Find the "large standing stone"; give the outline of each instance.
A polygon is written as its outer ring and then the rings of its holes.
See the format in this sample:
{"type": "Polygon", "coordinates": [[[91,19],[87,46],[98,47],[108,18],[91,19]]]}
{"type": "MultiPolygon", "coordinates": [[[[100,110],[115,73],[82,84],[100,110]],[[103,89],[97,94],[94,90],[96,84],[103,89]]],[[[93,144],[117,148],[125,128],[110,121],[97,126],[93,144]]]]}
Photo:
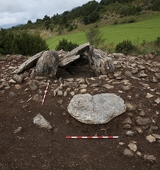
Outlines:
{"type": "Polygon", "coordinates": [[[110,57],[108,57],[106,53],[99,49],[96,49],[92,46],[90,46],[89,51],[89,62],[91,67],[97,76],[101,75],[102,74],[106,74],[114,71],[115,68],[112,60],[110,57]]]}
{"type": "Polygon", "coordinates": [[[124,103],[123,99],[116,95],[112,93],[104,93],[102,94],[98,94],[94,96],[92,96],[89,94],[79,94],[74,96],[71,100],[68,106],[68,112],[75,118],[79,121],[83,123],[90,124],[101,124],[109,122],[110,120],[126,111],[126,107],[124,103]]]}
{"type": "Polygon", "coordinates": [[[45,51],[42,55],[38,60],[36,66],[36,73],[39,75],[48,75],[55,76],[57,71],[59,59],[58,55],[56,51],[45,51]]]}

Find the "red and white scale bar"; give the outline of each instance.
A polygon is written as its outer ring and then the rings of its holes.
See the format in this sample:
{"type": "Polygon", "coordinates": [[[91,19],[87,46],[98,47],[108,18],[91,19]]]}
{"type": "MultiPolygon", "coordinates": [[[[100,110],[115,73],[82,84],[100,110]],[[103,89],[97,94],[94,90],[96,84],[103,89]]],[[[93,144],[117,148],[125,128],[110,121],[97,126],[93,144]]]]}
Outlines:
{"type": "Polygon", "coordinates": [[[42,105],[44,105],[45,98],[48,91],[49,85],[49,81],[46,86],[46,90],[44,91],[44,95],[42,101],[42,105]]]}
{"type": "Polygon", "coordinates": [[[66,136],[67,139],[115,139],[119,138],[119,136],[66,136]]]}

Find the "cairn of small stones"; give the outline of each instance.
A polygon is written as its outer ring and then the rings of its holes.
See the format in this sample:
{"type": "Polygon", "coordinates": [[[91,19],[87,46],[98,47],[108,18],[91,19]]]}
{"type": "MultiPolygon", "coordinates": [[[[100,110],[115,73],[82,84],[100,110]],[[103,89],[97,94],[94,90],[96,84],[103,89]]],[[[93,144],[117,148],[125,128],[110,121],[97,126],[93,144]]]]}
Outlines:
{"type": "MultiPolygon", "coordinates": [[[[66,78],[52,79],[46,76],[32,76],[32,69],[24,71],[21,75],[16,74],[20,64],[22,64],[17,60],[21,59],[26,60],[26,58],[20,55],[11,56],[7,56],[5,59],[1,59],[0,64],[2,65],[1,70],[3,70],[0,76],[0,93],[4,93],[8,88],[10,91],[10,97],[17,95],[14,89],[21,89],[24,84],[27,86],[25,91],[29,91],[31,90],[36,93],[27,100],[33,100],[39,102],[41,101],[46,82],[50,81],[49,93],[53,96],[61,96],[62,98],[68,96],[72,97],[76,94],[81,94],[86,93],[95,94],[107,92],[113,92],[122,97],[124,93],[127,97],[127,101],[125,101],[127,110],[126,113],[126,117],[123,122],[119,122],[122,124],[126,136],[134,138],[135,135],[142,135],[148,143],[153,143],[157,142],[160,143],[160,134],[157,134],[156,131],[159,127],[156,122],[156,117],[160,115],[160,110],[157,109],[152,119],[146,116],[150,113],[151,109],[145,111],[145,106],[140,103],[138,104],[134,103],[134,101],[138,100],[141,94],[139,93],[130,94],[129,91],[134,88],[137,88],[142,90],[145,96],[153,105],[158,107],[160,104],[160,62],[154,60],[153,62],[154,55],[150,54],[146,55],[134,56],[126,56],[117,52],[112,54],[108,54],[108,57],[111,57],[113,61],[115,69],[113,73],[106,74],[88,78],[83,77],[77,78],[66,78]],[[134,82],[138,82],[139,87],[134,87],[134,82]],[[134,116],[134,112],[138,112],[139,115],[134,116]]],[[[149,153],[142,153],[139,149],[138,144],[136,140],[132,140],[127,142],[126,144],[123,140],[118,143],[119,147],[124,147],[123,154],[130,157],[138,156],[148,161],[152,162],[156,162],[156,157],[152,155],[152,151],[149,153]]]]}

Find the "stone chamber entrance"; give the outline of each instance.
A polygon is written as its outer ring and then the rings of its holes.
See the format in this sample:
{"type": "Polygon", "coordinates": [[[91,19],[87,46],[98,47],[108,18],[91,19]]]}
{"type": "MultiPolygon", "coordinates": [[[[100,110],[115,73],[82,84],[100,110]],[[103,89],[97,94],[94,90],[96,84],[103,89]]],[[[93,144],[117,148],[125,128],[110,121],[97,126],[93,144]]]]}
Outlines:
{"type": "Polygon", "coordinates": [[[76,60],[70,63],[64,67],[58,67],[56,76],[58,77],[56,78],[85,78],[96,77],[95,73],[94,72],[90,66],[88,59],[85,57],[81,57],[76,60]]]}

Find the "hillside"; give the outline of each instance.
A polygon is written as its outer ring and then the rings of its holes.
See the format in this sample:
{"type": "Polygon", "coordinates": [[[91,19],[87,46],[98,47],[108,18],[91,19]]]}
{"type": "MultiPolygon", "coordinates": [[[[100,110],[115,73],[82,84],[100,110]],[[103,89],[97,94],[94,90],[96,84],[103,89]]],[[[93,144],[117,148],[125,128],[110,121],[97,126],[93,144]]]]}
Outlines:
{"type": "MultiPolygon", "coordinates": [[[[41,50],[35,52],[37,52],[47,49],[55,49],[61,39],[66,39],[71,42],[75,43],[79,45],[84,43],[88,41],[86,38],[86,31],[90,30],[91,26],[96,26],[102,34],[104,40],[105,40],[103,44],[99,45],[98,47],[105,51],[114,52],[116,47],[117,43],[127,40],[131,41],[134,45],[138,47],[136,51],[137,54],[148,53],[155,51],[160,53],[159,49],[159,45],[155,44],[157,38],[159,42],[159,32],[160,26],[159,22],[160,18],[160,0],[117,0],[119,1],[111,0],[101,0],[100,3],[95,1],[91,1],[79,7],[73,9],[69,11],[66,11],[61,14],[55,14],[51,17],[45,15],[43,19],[37,19],[35,23],[33,23],[29,20],[26,25],[21,25],[5,30],[0,30],[0,54],[14,54],[33,55],[34,51],[33,49],[38,49],[37,46],[35,48],[30,41],[32,37],[28,40],[29,35],[35,35],[37,40],[41,38],[41,41],[43,45],[41,50]],[[19,43],[22,37],[24,39],[23,43],[19,43]],[[16,41],[13,41],[13,37],[15,37],[16,41]],[[45,43],[43,42],[45,39],[45,43]]],[[[39,46],[39,44],[35,42],[35,44],[39,46]]]]}
{"type": "Polygon", "coordinates": [[[128,23],[135,22],[140,19],[142,19],[141,15],[142,16],[151,12],[152,11],[160,11],[160,0],[106,0],[101,0],[100,3],[99,3],[95,1],[90,1],[87,3],[75,8],[70,11],[65,11],[61,14],[53,14],[52,18],[46,15],[45,15],[43,19],[37,19],[35,23],[34,23],[30,20],[24,25],[14,27],[11,29],[15,31],[26,30],[32,32],[37,32],[42,33],[43,36],[47,37],[53,35],[60,35],[68,32],[76,31],[85,30],[87,26],[94,23],[98,23],[98,25],[106,25],[111,24],[128,23]]]}
{"type": "MultiPolygon", "coordinates": [[[[156,13],[154,14],[147,15],[146,14],[145,19],[143,15],[143,20],[132,23],[127,23],[111,24],[104,25],[106,24],[101,24],[99,27],[104,39],[105,39],[105,44],[111,45],[114,46],[118,43],[124,40],[128,40],[132,41],[134,45],[139,45],[144,42],[150,42],[155,40],[159,35],[160,25],[159,20],[160,22],[160,13],[156,13]]],[[[79,45],[84,43],[87,42],[85,31],[72,31],[72,32],[61,35],[54,35],[46,39],[46,41],[49,47],[49,49],[55,49],[59,41],[64,38],[71,42],[79,44],[79,45]]],[[[120,23],[123,20],[119,20],[120,23]]]]}

